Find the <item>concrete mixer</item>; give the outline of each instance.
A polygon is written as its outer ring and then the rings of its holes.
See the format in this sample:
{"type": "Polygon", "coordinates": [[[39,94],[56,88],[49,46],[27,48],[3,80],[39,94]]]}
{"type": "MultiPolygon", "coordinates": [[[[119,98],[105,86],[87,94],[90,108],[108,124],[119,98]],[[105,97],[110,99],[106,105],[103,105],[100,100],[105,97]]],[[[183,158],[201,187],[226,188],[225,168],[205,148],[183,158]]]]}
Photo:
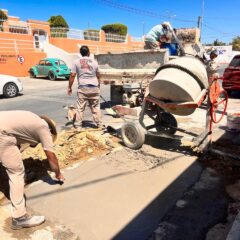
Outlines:
{"type": "Polygon", "coordinates": [[[152,80],[149,85],[149,94],[144,99],[141,112],[138,121],[126,121],[121,128],[122,138],[125,145],[130,148],[135,149],[139,149],[144,143],[146,134],[151,135],[177,139],[180,137],[174,134],[178,131],[187,133],[184,129],[178,128],[178,124],[174,115],[186,116],[191,114],[202,104],[205,99],[207,100],[207,105],[206,128],[200,135],[193,140],[196,146],[203,150],[211,143],[212,123],[218,123],[223,117],[227,107],[228,97],[226,92],[220,87],[218,79],[212,79],[208,80],[205,66],[198,58],[184,56],[170,61],[158,68],[152,80]],[[143,120],[147,116],[152,119],[153,124],[147,125],[143,120]],[[219,112],[219,108],[222,111],[220,116],[215,113],[219,112]]]}

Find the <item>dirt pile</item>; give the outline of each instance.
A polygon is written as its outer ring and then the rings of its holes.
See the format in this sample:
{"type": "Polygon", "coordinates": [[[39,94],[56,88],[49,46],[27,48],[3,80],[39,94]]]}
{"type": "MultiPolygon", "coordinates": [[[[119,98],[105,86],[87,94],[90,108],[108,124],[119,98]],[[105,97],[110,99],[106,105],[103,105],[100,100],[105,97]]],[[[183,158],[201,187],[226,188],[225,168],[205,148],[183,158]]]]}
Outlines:
{"type": "MultiPolygon", "coordinates": [[[[60,167],[63,167],[80,160],[87,159],[94,155],[98,155],[102,153],[107,152],[114,148],[118,146],[117,141],[111,135],[105,134],[100,130],[94,129],[90,129],[86,131],[78,132],[75,130],[62,131],[58,136],[58,138],[55,144],[55,152],[59,160],[60,167]]],[[[34,148],[28,148],[24,150],[23,155],[23,159],[27,159],[31,158],[35,160],[40,160],[47,159],[41,145],[41,143],[34,148]]]]}

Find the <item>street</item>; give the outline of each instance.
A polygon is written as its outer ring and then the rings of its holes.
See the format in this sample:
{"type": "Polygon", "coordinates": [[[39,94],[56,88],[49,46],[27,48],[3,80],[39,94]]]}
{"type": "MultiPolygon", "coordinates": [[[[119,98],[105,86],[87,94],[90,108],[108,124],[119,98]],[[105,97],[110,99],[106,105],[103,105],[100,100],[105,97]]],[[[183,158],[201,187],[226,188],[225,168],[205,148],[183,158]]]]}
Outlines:
{"type": "MultiPolygon", "coordinates": [[[[1,97],[0,100],[0,111],[9,110],[24,110],[31,111],[37,114],[42,115],[46,115],[52,118],[56,123],[59,130],[63,128],[66,122],[66,117],[67,109],[64,109],[65,106],[71,105],[76,103],[76,81],[75,84],[75,90],[71,96],[67,96],[67,91],[68,81],[63,79],[55,81],[50,81],[49,79],[43,78],[44,79],[39,78],[35,79],[26,77],[21,79],[24,89],[23,94],[15,98],[8,99],[1,97]]],[[[109,86],[101,86],[101,92],[106,100],[110,99],[109,98],[109,86]]],[[[86,120],[92,120],[89,108],[86,112],[85,117],[86,120]]]]}

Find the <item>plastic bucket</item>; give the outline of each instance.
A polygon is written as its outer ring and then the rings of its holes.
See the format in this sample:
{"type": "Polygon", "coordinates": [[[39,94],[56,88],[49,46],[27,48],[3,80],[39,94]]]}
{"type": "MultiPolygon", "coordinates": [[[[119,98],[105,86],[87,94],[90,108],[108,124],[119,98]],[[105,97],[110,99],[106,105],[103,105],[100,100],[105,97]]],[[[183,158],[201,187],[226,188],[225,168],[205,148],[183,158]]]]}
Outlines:
{"type": "Polygon", "coordinates": [[[235,132],[239,132],[240,130],[240,113],[228,113],[227,118],[227,130],[230,131],[235,132]]]}

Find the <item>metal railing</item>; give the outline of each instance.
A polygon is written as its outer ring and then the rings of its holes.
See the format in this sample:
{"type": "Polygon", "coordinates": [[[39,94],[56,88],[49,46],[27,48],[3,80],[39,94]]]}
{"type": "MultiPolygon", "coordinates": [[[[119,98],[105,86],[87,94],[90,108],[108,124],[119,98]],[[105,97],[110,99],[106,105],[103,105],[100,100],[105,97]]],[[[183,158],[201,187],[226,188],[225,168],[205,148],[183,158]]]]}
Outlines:
{"type": "MultiPolygon", "coordinates": [[[[51,37],[58,38],[63,38],[76,39],[83,40],[100,41],[100,31],[96,30],[80,30],[76,29],[58,28],[51,28],[51,37]]],[[[105,34],[106,42],[125,43],[126,41],[126,36],[115,34],[107,33],[105,34]]]]}
{"type": "Polygon", "coordinates": [[[3,25],[1,25],[0,30],[2,32],[10,33],[21,34],[26,34],[31,35],[32,33],[31,31],[31,27],[27,24],[26,24],[23,22],[9,22],[9,24],[8,25],[4,25],[3,22],[4,21],[0,21],[3,25]]]}
{"type": "Polygon", "coordinates": [[[122,43],[126,42],[126,36],[115,34],[107,33],[105,34],[106,42],[111,42],[122,43]]]}
{"type": "Polygon", "coordinates": [[[100,41],[100,35],[99,31],[95,30],[80,30],[76,29],[58,28],[51,28],[51,37],[58,38],[65,38],[72,39],[85,40],[100,41]]]}
{"type": "Polygon", "coordinates": [[[35,50],[34,46],[34,42],[30,40],[22,40],[10,39],[0,38],[0,53],[5,53],[3,52],[10,53],[14,53],[19,54],[17,53],[22,52],[26,53],[29,52],[34,52],[35,50]]]}

